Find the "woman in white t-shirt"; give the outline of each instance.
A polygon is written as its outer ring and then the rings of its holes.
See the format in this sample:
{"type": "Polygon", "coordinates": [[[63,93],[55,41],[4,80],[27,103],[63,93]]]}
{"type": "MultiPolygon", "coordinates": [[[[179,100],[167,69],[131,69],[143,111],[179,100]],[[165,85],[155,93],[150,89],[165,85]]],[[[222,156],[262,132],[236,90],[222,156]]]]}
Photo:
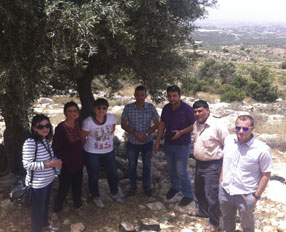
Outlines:
{"type": "Polygon", "coordinates": [[[118,193],[118,182],[117,169],[114,151],[113,150],[113,134],[115,130],[116,120],[112,114],[106,113],[109,105],[107,100],[102,98],[98,98],[94,103],[93,115],[85,119],[82,124],[82,140],[84,144],[84,161],[87,169],[88,175],[88,184],[90,192],[92,196],[93,200],[97,207],[103,208],[104,206],[103,202],[100,196],[98,182],[99,181],[100,167],[103,165],[107,175],[107,178],[112,198],[117,201],[122,202],[122,200],[118,193]]]}

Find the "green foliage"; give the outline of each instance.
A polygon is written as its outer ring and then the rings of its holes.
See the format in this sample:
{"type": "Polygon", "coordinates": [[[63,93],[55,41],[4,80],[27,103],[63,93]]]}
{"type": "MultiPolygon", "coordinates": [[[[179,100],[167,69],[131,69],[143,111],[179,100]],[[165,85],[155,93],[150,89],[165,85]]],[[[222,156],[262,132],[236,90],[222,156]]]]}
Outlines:
{"type": "Polygon", "coordinates": [[[207,92],[209,89],[209,85],[206,80],[199,80],[195,77],[191,75],[186,77],[182,80],[182,89],[184,93],[191,95],[195,95],[197,92],[202,91],[207,92]]]}
{"type": "Polygon", "coordinates": [[[269,75],[269,69],[265,68],[266,67],[258,68],[254,67],[250,70],[250,74],[252,78],[252,81],[250,81],[247,87],[247,95],[254,99],[258,101],[267,102],[271,102],[275,101],[278,97],[278,91],[276,86],[272,86],[269,75]]]}
{"type": "Polygon", "coordinates": [[[216,79],[220,81],[222,85],[223,84],[230,83],[233,78],[234,78],[235,74],[236,71],[235,66],[232,62],[225,62],[223,61],[221,62],[211,58],[204,61],[204,63],[200,66],[198,74],[198,78],[201,79],[205,80],[210,84],[214,83],[216,79]]]}
{"type": "Polygon", "coordinates": [[[247,88],[248,84],[248,79],[245,78],[241,76],[237,76],[232,80],[231,85],[232,85],[238,89],[246,90],[245,89],[247,88]]]}
{"type": "Polygon", "coordinates": [[[0,65],[0,108],[6,120],[12,119],[18,116],[25,124],[27,110],[30,106],[30,104],[39,93],[40,88],[38,87],[41,83],[40,78],[41,72],[41,68],[45,58],[44,43],[45,15],[43,11],[45,1],[26,0],[28,1],[2,1],[0,7],[0,65]]]}
{"type": "Polygon", "coordinates": [[[237,88],[229,84],[225,84],[220,87],[219,91],[222,95],[221,96],[221,101],[229,102],[238,101],[243,101],[246,96],[245,91],[237,88]]]}

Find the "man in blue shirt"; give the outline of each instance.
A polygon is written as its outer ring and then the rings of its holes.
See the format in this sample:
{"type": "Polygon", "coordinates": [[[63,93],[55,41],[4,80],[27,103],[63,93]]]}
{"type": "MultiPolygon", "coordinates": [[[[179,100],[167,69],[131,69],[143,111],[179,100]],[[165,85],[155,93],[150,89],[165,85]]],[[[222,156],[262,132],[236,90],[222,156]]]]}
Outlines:
{"type": "Polygon", "coordinates": [[[135,94],[134,94],[136,101],[133,103],[126,105],[123,111],[121,118],[121,126],[128,134],[127,152],[128,156],[128,172],[131,186],[127,196],[133,196],[136,194],[137,184],[137,167],[138,157],[140,152],[142,153],[143,169],[143,187],[145,195],[149,197],[152,195],[152,190],[150,185],[151,171],[151,162],[153,147],[153,132],[158,128],[159,122],[159,116],[155,107],[153,104],[145,102],[145,100],[147,97],[147,92],[145,86],[138,86],[135,90],[135,94]]]}

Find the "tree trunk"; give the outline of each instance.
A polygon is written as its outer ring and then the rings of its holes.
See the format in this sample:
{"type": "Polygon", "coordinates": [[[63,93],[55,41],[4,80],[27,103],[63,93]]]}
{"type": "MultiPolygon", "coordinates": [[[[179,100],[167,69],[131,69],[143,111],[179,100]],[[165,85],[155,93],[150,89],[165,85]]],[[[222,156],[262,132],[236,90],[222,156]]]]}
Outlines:
{"type": "Polygon", "coordinates": [[[81,120],[91,115],[93,108],[94,98],[92,92],[91,84],[93,79],[93,72],[91,68],[87,68],[82,77],[77,80],[77,85],[79,97],[81,102],[82,106],[80,117],[81,120]]]}
{"type": "Polygon", "coordinates": [[[6,103],[8,107],[4,107],[3,106],[1,110],[4,118],[6,128],[4,132],[4,143],[5,153],[8,159],[8,165],[9,171],[15,174],[23,174],[23,169],[21,164],[22,162],[22,149],[23,143],[27,136],[28,132],[25,126],[28,122],[28,112],[23,103],[17,96],[12,98],[2,96],[1,101],[6,103]],[[15,108],[10,106],[16,106],[17,104],[17,109],[20,105],[23,109],[15,114],[15,108]]]}

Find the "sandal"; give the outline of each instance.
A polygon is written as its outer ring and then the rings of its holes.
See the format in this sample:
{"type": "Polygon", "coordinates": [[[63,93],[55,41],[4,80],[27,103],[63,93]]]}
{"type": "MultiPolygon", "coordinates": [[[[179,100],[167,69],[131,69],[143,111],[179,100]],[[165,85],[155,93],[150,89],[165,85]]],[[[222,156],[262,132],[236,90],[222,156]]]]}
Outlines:
{"type": "Polygon", "coordinates": [[[205,218],[209,218],[205,216],[200,213],[199,210],[190,210],[187,214],[190,216],[198,217],[205,218]]]}

